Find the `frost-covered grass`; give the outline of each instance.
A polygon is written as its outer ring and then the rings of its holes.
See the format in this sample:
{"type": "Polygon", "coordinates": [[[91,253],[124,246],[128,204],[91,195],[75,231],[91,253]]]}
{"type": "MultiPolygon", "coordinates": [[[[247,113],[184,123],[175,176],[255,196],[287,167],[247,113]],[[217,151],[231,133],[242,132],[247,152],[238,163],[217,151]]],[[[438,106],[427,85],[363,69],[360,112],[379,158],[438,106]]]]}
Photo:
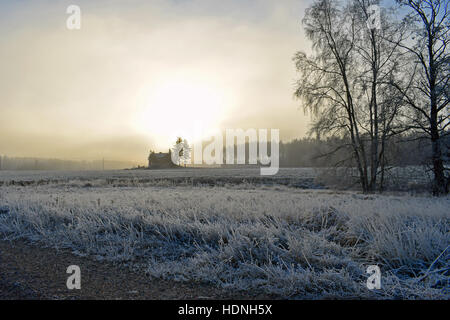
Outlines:
{"type": "Polygon", "coordinates": [[[23,238],[53,247],[68,248],[81,255],[92,255],[98,259],[123,263],[155,277],[185,281],[205,282],[233,290],[284,298],[356,298],[449,299],[450,215],[450,197],[437,199],[426,197],[363,195],[351,192],[334,192],[327,190],[303,190],[279,186],[264,186],[248,184],[217,186],[144,186],[135,185],[115,187],[93,183],[90,188],[83,185],[59,184],[20,186],[9,185],[0,187],[0,237],[8,239],[23,238]],[[382,289],[371,291],[366,288],[366,267],[373,264],[380,265],[382,273],[382,289]]]}
{"type": "MultiPolygon", "coordinates": [[[[240,177],[245,178],[260,177],[260,170],[257,166],[253,168],[186,168],[172,169],[150,170],[116,170],[94,171],[10,171],[4,170],[0,171],[0,181],[25,181],[29,180],[38,181],[54,180],[63,181],[77,180],[78,181],[90,180],[125,179],[152,179],[184,177],[185,178],[207,177],[218,178],[223,178],[230,177],[235,178],[240,177]]],[[[314,178],[318,169],[310,168],[280,168],[278,174],[273,178],[314,178]]]]}
{"type": "Polygon", "coordinates": [[[285,185],[300,188],[323,188],[324,186],[314,180],[319,169],[309,168],[281,168],[275,176],[261,176],[259,168],[251,167],[249,168],[186,168],[154,170],[117,170],[95,171],[0,171],[0,186],[34,186],[51,185],[59,187],[71,186],[90,187],[121,187],[132,186],[137,187],[160,186],[171,186],[188,185],[192,186],[205,185],[211,186],[247,184],[266,185],[285,185]]]}

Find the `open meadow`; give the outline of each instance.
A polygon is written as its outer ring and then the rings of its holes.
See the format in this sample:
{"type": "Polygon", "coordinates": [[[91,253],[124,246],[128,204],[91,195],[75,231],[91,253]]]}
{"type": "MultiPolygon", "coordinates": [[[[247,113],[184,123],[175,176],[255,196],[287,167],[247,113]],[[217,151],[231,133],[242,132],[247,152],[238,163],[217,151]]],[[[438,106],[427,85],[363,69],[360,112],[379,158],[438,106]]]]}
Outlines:
{"type": "Polygon", "coordinates": [[[258,169],[181,169],[177,170],[140,170],[77,172],[0,172],[0,239],[5,240],[22,240],[53,248],[67,248],[75,255],[113,263],[153,278],[211,285],[235,294],[249,292],[280,298],[299,299],[331,298],[420,299],[449,299],[450,261],[450,197],[433,198],[426,195],[409,195],[401,192],[369,195],[349,190],[332,190],[317,182],[317,171],[313,169],[280,169],[279,174],[271,178],[260,177],[258,169]],[[368,265],[378,265],[382,269],[381,289],[369,290],[366,285],[368,265]]]}

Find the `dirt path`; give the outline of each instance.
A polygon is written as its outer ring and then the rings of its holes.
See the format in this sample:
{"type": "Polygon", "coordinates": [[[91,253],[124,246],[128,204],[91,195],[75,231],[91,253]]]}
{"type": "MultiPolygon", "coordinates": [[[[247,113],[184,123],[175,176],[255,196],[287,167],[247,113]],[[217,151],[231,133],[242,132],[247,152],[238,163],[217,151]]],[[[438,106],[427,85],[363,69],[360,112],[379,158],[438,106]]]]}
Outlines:
{"type": "Polygon", "coordinates": [[[218,288],[202,284],[190,283],[182,283],[150,278],[143,273],[133,272],[125,268],[109,263],[99,262],[89,258],[72,255],[68,250],[59,250],[48,248],[44,248],[28,244],[23,241],[0,241],[0,299],[168,299],[261,299],[270,297],[252,297],[241,295],[232,295],[218,288]],[[65,272],[69,265],[78,265],[81,270],[81,290],[68,290],[65,283],[70,275],[65,272]]]}

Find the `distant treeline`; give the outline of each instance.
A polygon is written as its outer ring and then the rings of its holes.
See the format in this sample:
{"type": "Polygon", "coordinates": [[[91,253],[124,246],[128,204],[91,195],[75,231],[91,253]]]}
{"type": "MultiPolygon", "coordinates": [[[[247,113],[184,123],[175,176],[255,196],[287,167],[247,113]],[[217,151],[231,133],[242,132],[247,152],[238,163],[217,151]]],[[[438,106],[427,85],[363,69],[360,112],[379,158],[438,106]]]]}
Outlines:
{"type": "MultiPolygon", "coordinates": [[[[322,167],[355,165],[351,152],[349,139],[341,138],[332,138],[325,140],[321,140],[308,138],[296,139],[287,143],[280,143],[280,166],[285,167],[322,167]]],[[[386,147],[385,153],[386,163],[391,166],[426,165],[432,163],[429,157],[431,146],[430,141],[422,137],[409,135],[408,136],[400,135],[391,138],[386,147]]],[[[450,136],[445,136],[442,143],[447,147],[443,150],[449,150],[450,142],[450,136]]],[[[444,154],[444,162],[450,163],[450,154],[444,154]]]]}
{"type": "Polygon", "coordinates": [[[136,166],[136,163],[129,161],[124,161],[96,160],[92,161],[74,160],[47,159],[43,158],[17,157],[0,156],[0,170],[73,170],[113,170],[129,168],[136,166]]]}
{"type": "MultiPolygon", "coordinates": [[[[355,166],[354,160],[351,153],[350,142],[348,138],[330,138],[326,139],[306,138],[292,140],[288,142],[280,142],[279,150],[280,158],[280,167],[321,167],[344,166],[355,166]]],[[[92,161],[33,158],[0,156],[0,170],[115,170],[133,168],[137,167],[136,162],[126,161],[96,160],[92,161]]],[[[417,135],[399,135],[391,138],[385,152],[386,163],[390,166],[426,165],[431,163],[431,159],[429,159],[431,144],[429,140],[417,135]]],[[[445,150],[449,150],[450,142],[450,135],[446,135],[444,140],[445,150]]],[[[249,143],[246,141],[245,152],[246,163],[249,163],[248,150],[249,152],[249,143]]],[[[446,164],[450,163],[450,154],[446,153],[444,157],[446,164]]],[[[224,164],[226,151],[224,147],[224,164]]],[[[235,148],[235,158],[237,155],[237,148],[235,148]]],[[[270,151],[270,141],[268,148],[270,151]]]]}
{"type": "MultiPolygon", "coordinates": [[[[343,166],[352,167],[356,166],[351,149],[351,143],[349,138],[335,138],[326,139],[308,138],[297,139],[287,142],[280,142],[279,153],[280,151],[280,167],[324,167],[343,166]]],[[[385,149],[385,161],[388,166],[398,166],[427,165],[431,163],[429,157],[431,146],[430,141],[424,137],[419,135],[399,135],[391,138],[385,149]]],[[[450,142],[450,135],[443,137],[443,150],[449,150],[450,142]]],[[[245,155],[246,163],[248,163],[249,142],[245,143],[245,155]]],[[[450,154],[444,154],[444,163],[450,163],[450,154]]],[[[237,153],[237,149],[235,149],[235,158],[237,153]]],[[[269,151],[271,146],[268,146],[269,151]]]]}

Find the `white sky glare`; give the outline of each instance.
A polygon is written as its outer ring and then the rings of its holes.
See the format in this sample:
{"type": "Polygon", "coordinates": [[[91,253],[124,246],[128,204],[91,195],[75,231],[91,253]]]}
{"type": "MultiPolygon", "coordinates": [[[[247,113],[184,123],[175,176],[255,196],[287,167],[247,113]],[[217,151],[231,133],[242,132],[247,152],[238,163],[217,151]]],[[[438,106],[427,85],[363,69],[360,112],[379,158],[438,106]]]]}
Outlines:
{"type": "Polygon", "coordinates": [[[218,1],[204,0],[58,1],[1,1],[0,6],[0,154],[15,156],[53,157],[67,159],[100,159],[144,161],[149,149],[166,151],[178,135],[189,138],[200,123],[206,136],[214,130],[230,128],[279,128],[282,141],[303,136],[307,130],[308,116],[304,115],[293,95],[296,74],[292,58],[295,52],[308,50],[310,44],[305,41],[301,27],[304,10],[310,1],[295,0],[246,0],[218,1]],[[81,7],[82,13],[81,30],[70,31],[66,27],[66,8],[73,3],[81,7]]]}

